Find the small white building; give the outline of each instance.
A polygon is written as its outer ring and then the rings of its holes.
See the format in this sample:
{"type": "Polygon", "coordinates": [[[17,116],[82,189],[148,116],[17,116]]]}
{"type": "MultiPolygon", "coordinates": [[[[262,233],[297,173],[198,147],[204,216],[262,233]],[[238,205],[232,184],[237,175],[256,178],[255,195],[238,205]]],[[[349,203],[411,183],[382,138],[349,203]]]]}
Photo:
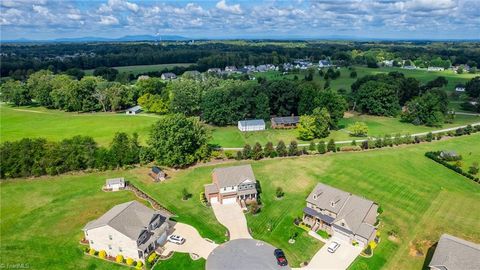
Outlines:
{"type": "Polygon", "coordinates": [[[124,189],[126,185],[125,184],[125,180],[122,176],[122,178],[116,178],[108,179],[106,180],[105,189],[111,190],[113,191],[117,191],[121,189],[124,189]]]}
{"type": "Polygon", "coordinates": [[[437,67],[431,66],[427,68],[427,71],[443,71],[446,70],[442,67],[437,67]]]}
{"type": "Polygon", "coordinates": [[[238,121],[238,129],[241,131],[258,131],[265,130],[265,121],[262,119],[255,119],[253,120],[246,120],[238,121]]]}
{"type": "Polygon", "coordinates": [[[458,85],[455,89],[456,92],[465,92],[465,87],[459,86],[458,85]]]}
{"type": "Polygon", "coordinates": [[[161,74],[161,79],[164,80],[173,80],[177,78],[176,74],[169,72],[161,74]]]}
{"type": "Polygon", "coordinates": [[[142,110],[141,111],[141,106],[137,105],[137,106],[132,107],[126,110],[126,114],[129,115],[135,115],[141,112],[142,110]]]}

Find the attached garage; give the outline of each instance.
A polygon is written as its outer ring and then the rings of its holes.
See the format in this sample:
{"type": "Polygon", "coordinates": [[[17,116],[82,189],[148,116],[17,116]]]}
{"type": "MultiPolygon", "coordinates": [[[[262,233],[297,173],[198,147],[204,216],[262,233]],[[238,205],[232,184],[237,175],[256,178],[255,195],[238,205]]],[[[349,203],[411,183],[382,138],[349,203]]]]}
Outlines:
{"type": "Polygon", "coordinates": [[[345,231],[341,228],[337,226],[334,225],[332,226],[333,230],[333,236],[343,241],[347,242],[351,242],[351,235],[350,233],[345,231]]]}
{"type": "Polygon", "coordinates": [[[231,204],[236,203],[236,197],[231,197],[233,198],[223,198],[222,203],[223,204],[231,204]]]}
{"type": "Polygon", "coordinates": [[[216,203],[218,203],[218,197],[214,196],[215,197],[210,197],[210,202],[211,204],[216,203]]]}
{"type": "Polygon", "coordinates": [[[167,238],[167,232],[165,232],[167,231],[163,232],[159,238],[157,240],[157,244],[162,245],[164,244],[167,238]]]}

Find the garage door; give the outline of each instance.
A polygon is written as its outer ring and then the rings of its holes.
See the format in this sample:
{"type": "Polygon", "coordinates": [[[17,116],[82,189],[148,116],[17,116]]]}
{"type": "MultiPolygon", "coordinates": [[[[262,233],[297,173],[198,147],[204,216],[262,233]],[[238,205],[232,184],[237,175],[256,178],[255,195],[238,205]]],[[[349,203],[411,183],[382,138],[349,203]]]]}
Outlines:
{"type": "Polygon", "coordinates": [[[236,199],[235,197],[233,198],[224,198],[222,202],[224,204],[231,204],[236,203],[236,199]]]}
{"type": "Polygon", "coordinates": [[[345,234],[345,233],[339,230],[334,229],[334,234],[332,235],[342,241],[349,242],[350,242],[350,236],[345,234]]]}
{"type": "Polygon", "coordinates": [[[164,243],[167,237],[167,233],[166,231],[158,238],[157,243],[161,245],[162,244],[164,243]]]}
{"type": "Polygon", "coordinates": [[[211,197],[210,199],[210,203],[218,203],[218,197],[211,197]]]}

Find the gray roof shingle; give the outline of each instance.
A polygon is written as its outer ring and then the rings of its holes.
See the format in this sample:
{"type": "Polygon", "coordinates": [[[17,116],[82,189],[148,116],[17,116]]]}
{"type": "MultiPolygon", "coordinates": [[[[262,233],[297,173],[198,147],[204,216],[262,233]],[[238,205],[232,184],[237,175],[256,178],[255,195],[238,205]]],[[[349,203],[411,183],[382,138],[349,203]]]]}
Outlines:
{"type": "Polygon", "coordinates": [[[217,180],[218,186],[220,188],[232,186],[236,186],[246,180],[249,180],[256,184],[256,180],[251,165],[242,165],[240,166],[236,166],[221,168],[217,168],[213,170],[213,174],[214,174],[217,180]]]}
{"type": "Polygon", "coordinates": [[[131,201],[122,204],[116,205],[99,218],[88,223],[83,230],[89,230],[108,225],[131,239],[136,241],[140,235],[155,217],[159,215],[164,222],[167,218],[159,214],[159,212],[153,210],[136,201],[131,201]]]}
{"type": "Polygon", "coordinates": [[[429,267],[434,267],[439,269],[456,270],[476,270],[480,269],[480,245],[444,233],[440,238],[431,261],[430,262],[429,267]]]}

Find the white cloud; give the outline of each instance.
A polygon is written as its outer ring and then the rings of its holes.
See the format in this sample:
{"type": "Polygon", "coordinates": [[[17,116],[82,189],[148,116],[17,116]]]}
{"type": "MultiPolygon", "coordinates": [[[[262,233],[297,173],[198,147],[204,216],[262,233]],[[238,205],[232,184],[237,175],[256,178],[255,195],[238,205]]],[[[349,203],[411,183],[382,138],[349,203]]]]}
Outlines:
{"type": "Polygon", "coordinates": [[[119,20],[115,17],[111,15],[108,16],[102,16],[101,15],[99,24],[104,25],[117,25],[119,24],[119,20]]]}
{"type": "Polygon", "coordinates": [[[45,16],[49,16],[50,14],[49,9],[43,6],[35,5],[32,6],[32,7],[35,12],[41,15],[45,16]]]}
{"type": "Polygon", "coordinates": [[[242,14],[243,12],[240,6],[240,4],[228,5],[226,2],[226,0],[221,0],[216,4],[216,8],[223,11],[235,14],[242,14]]]}

